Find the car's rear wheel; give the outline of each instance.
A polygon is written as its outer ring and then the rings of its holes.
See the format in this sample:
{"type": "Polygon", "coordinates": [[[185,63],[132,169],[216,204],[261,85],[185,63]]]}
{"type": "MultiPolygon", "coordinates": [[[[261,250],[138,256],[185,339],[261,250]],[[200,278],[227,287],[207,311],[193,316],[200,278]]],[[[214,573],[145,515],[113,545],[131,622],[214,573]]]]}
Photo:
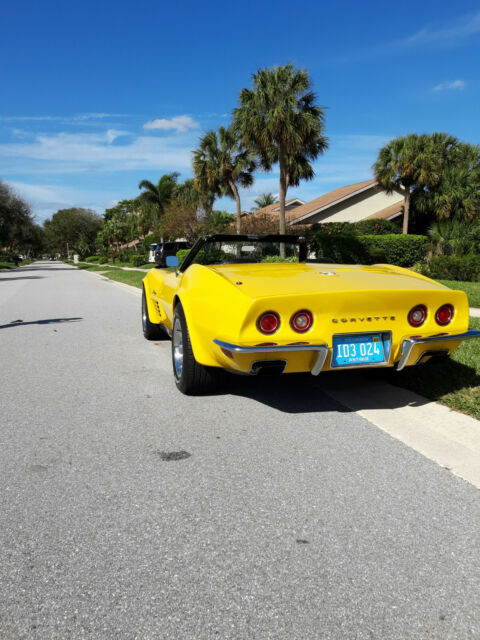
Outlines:
{"type": "Polygon", "coordinates": [[[143,287],[142,294],[142,328],[144,336],[148,340],[152,340],[159,339],[165,335],[160,325],[152,323],[149,318],[145,289],[143,287]]]}
{"type": "Polygon", "coordinates": [[[204,366],[198,363],[195,359],[192,348],[185,315],[180,302],[175,309],[172,328],[172,360],[174,376],[177,388],[183,393],[187,395],[200,395],[205,394],[214,390],[218,387],[218,369],[204,366]]]}

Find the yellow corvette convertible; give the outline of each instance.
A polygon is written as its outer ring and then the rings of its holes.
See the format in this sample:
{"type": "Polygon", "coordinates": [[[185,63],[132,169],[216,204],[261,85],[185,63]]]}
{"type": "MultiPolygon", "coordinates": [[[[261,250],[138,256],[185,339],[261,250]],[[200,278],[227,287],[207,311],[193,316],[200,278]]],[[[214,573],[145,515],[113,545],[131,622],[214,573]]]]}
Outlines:
{"type": "Polygon", "coordinates": [[[203,394],[214,388],[222,369],[244,374],[311,372],[314,376],[323,371],[370,367],[395,367],[399,370],[422,363],[433,357],[449,355],[465,339],[480,337],[480,331],[469,330],[469,309],[466,293],[449,289],[425,277],[403,268],[382,264],[370,266],[335,264],[325,259],[308,260],[305,239],[286,235],[217,235],[200,237],[180,266],[176,257],[167,257],[167,264],[177,269],[170,272],[154,267],[143,280],[142,311],[143,332],[147,339],[158,339],[162,330],[172,338],[173,371],[177,387],[185,394],[203,394]]]}

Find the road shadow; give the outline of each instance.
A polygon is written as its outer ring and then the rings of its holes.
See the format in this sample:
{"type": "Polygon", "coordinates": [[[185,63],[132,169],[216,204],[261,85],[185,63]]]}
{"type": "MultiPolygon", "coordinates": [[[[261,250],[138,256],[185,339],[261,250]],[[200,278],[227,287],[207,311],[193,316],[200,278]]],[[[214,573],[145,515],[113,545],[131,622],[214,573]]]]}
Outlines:
{"type": "Polygon", "coordinates": [[[66,265],[59,266],[41,265],[42,264],[37,265],[33,264],[35,265],[30,265],[16,268],[12,268],[4,271],[11,273],[19,273],[23,272],[32,271],[36,272],[38,271],[47,272],[52,271],[67,270],[71,271],[76,269],[75,267],[66,265]]]}
{"type": "MultiPolygon", "coordinates": [[[[0,278],[0,281],[14,281],[30,279],[41,279],[45,276],[40,276],[31,275],[27,276],[23,276],[7,278],[0,278]]],[[[10,273],[14,273],[16,271],[12,270],[14,271],[10,271],[10,273]]]]}
{"type": "Polygon", "coordinates": [[[70,322],[77,322],[84,319],[81,317],[75,317],[71,318],[56,318],[33,321],[24,322],[23,320],[14,320],[7,324],[0,325],[0,329],[10,328],[22,326],[33,325],[46,325],[63,323],[70,322]]]}
{"type": "Polygon", "coordinates": [[[448,359],[442,362],[428,363],[399,372],[389,369],[379,369],[321,373],[317,378],[308,374],[294,374],[263,377],[251,376],[225,375],[222,379],[222,386],[215,395],[235,395],[251,399],[283,412],[292,414],[301,413],[319,413],[327,411],[347,412],[374,409],[388,410],[408,406],[422,406],[432,401],[439,400],[447,394],[480,387],[480,377],[474,368],[448,359]],[[342,402],[341,397],[348,399],[348,406],[342,402]]]}
{"type": "Polygon", "coordinates": [[[344,412],[350,410],[322,392],[316,379],[309,374],[293,374],[273,376],[243,376],[231,374],[222,377],[222,386],[217,395],[236,395],[256,401],[283,412],[292,414],[309,413],[317,413],[337,411],[344,412]]]}

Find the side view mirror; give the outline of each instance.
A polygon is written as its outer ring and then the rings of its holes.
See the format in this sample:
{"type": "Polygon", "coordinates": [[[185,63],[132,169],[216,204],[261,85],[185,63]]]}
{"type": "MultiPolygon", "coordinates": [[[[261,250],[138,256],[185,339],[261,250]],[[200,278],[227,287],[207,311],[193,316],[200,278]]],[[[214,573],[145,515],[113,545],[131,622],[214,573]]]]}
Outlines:
{"type": "Polygon", "coordinates": [[[166,263],[167,267],[175,267],[175,268],[179,266],[179,260],[177,256],[167,256],[166,259],[166,263]]]}

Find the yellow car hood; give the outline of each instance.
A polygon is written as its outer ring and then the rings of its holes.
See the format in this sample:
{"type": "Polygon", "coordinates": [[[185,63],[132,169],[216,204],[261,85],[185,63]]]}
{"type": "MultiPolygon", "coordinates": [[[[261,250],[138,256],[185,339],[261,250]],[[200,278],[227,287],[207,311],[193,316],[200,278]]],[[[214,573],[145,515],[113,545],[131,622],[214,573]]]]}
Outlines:
{"type": "Polygon", "coordinates": [[[356,265],[320,264],[263,263],[261,264],[241,264],[210,266],[209,268],[230,282],[235,288],[251,298],[258,298],[296,294],[310,294],[316,292],[331,292],[371,290],[385,290],[446,289],[443,286],[413,272],[385,265],[366,266],[356,265]]]}

